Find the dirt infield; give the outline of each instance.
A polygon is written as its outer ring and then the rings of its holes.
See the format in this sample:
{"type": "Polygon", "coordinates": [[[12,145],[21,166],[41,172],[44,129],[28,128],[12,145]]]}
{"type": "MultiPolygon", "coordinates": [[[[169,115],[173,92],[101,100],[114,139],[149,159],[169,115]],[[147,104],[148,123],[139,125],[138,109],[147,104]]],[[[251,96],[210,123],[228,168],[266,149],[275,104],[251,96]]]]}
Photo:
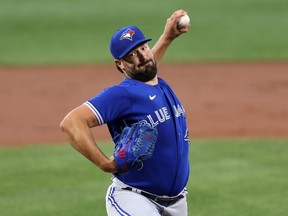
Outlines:
{"type": "MultiPolygon", "coordinates": [[[[215,63],[207,64],[161,65],[159,76],[165,78],[176,92],[186,108],[191,137],[246,137],[288,137],[288,62],[282,63],[220,64],[215,63]]],[[[81,104],[107,86],[119,83],[124,77],[112,66],[92,66],[30,67],[0,67],[1,84],[0,89],[1,106],[0,127],[0,145],[20,145],[18,144],[60,142],[65,139],[59,128],[59,124],[63,117],[73,108],[81,104]]],[[[106,126],[93,129],[96,138],[100,140],[110,138],[106,126]]]]}

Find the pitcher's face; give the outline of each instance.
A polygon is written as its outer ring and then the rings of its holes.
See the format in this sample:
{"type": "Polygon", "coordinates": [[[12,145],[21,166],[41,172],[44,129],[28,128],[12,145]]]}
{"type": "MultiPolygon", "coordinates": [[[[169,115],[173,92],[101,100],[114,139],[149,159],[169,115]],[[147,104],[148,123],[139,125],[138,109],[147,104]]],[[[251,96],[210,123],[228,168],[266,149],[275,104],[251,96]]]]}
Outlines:
{"type": "Polygon", "coordinates": [[[152,52],[147,43],[145,43],[139,46],[138,46],[129,52],[126,56],[119,60],[116,60],[116,63],[128,77],[139,81],[146,82],[152,80],[157,74],[157,65],[152,52]]]}

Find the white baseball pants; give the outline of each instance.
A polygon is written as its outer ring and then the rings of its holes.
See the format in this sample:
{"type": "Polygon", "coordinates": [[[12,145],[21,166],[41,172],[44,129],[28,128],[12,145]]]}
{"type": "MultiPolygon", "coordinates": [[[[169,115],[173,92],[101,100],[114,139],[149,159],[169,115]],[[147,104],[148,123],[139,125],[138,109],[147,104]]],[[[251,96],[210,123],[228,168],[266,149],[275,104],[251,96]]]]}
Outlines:
{"type": "Polygon", "coordinates": [[[187,192],[185,188],[181,193],[184,197],[176,202],[171,204],[172,205],[167,205],[161,202],[157,202],[150,199],[137,192],[123,189],[123,188],[130,187],[116,178],[114,178],[112,183],[109,187],[107,191],[106,198],[106,208],[108,216],[188,216],[187,198],[186,200],[187,192]]]}

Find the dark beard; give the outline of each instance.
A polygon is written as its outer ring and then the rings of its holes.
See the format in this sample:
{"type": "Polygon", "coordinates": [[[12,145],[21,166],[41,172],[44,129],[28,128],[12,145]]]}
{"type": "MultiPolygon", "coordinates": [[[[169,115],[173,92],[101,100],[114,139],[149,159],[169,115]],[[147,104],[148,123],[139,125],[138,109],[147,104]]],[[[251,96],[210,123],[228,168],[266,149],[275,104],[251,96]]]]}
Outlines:
{"type": "Polygon", "coordinates": [[[154,64],[150,66],[151,65],[147,65],[145,69],[146,70],[141,70],[140,72],[138,69],[136,73],[133,73],[129,74],[130,78],[143,82],[147,82],[153,79],[157,74],[157,67],[155,63],[154,64]]]}

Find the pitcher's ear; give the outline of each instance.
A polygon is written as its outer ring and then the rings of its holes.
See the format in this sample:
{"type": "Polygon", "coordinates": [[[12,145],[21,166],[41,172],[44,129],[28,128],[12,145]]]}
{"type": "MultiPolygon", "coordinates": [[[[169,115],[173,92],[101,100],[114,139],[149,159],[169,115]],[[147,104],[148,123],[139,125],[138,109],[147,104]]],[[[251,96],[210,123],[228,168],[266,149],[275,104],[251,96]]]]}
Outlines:
{"type": "Polygon", "coordinates": [[[124,73],[125,69],[123,66],[122,62],[121,61],[116,59],[115,62],[115,63],[117,70],[121,72],[122,73],[124,73]]]}

